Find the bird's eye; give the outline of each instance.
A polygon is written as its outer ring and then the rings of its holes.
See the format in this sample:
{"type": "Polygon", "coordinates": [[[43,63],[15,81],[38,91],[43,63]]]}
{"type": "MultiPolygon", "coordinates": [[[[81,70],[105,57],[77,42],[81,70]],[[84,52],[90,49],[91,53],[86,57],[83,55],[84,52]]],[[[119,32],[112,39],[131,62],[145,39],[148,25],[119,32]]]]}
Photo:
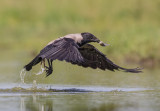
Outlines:
{"type": "Polygon", "coordinates": [[[91,36],[90,39],[93,39],[93,36],[91,36]]]}

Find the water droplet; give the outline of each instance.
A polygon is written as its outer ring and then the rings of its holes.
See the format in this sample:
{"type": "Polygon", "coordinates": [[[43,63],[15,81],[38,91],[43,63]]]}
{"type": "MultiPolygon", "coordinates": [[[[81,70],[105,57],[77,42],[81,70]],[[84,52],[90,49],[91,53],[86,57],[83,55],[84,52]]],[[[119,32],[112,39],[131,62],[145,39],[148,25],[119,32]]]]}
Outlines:
{"type": "Polygon", "coordinates": [[[21,81],[24,85],[25,84],[24,79],[24,78],[26,74],[26,69],[24,68],[20,71],[20,75],[21,81]]]}
{"type": "Polygon", "coordinates": [[[36,80],[33,80],[32,90],[33,89],[37,89],[37,84],[36,80]]]}
{"type": "Polygon", "coordinates": [[[45,68],[42,67],[42,64],[41,66],[41,71],[40,71],[37,73],[34,74],[38,75],[43,74],[43,73],[45,69],[45,68]]]}

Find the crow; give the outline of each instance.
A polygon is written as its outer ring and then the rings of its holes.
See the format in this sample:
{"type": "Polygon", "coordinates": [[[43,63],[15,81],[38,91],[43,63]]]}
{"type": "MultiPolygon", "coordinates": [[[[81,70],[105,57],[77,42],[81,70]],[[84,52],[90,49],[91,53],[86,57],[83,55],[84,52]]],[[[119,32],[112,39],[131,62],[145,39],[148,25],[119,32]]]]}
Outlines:
{"type": "Polygon", "coordinates": [[[44,66],[46,73],[46,77],[53,73],[53,69],[52,62],[55,60],[57,60],[69,62],[72,64],[77,64],[75,65],[81,66],[85,68],[90,67],[94,69],[98,68],[102,70],[106,70],[107,69],[113,71],[118,70],[122,70],[125,72],[138,73],[142,72],[142,68],[139,68],[129,69],[121,67],[115,64],[110,60],[101,52],[96,48],[92,45],[88,43],[92,42],[96,42],[100,44],[101,46],[105,46],[108,44],[106,44],[101,41],[95,36],[92,34],[88,32],[85,32],[83,33],[69,34],[52,41],[47,44],[33,60],[28,64],[23,67],[27,70],[25,71],[29,71],[33,68],[32,67],[41,62],[44,66]],[[45,65],[45,60],[49,61],[48,62],[48,66],[45,65]]]}

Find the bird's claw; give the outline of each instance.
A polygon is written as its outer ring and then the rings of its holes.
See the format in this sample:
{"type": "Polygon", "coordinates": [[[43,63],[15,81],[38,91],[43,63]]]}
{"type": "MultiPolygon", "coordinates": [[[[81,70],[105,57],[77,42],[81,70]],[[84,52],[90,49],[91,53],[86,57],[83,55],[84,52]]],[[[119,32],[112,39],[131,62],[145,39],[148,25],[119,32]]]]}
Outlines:
{"type": "Polygon", "coordinates": [[[52,75],[53,70],[52,69],[47,67],[47,70],[45,70],[46,72],[46,77],[50,75],[51,73],[52,75]]]}

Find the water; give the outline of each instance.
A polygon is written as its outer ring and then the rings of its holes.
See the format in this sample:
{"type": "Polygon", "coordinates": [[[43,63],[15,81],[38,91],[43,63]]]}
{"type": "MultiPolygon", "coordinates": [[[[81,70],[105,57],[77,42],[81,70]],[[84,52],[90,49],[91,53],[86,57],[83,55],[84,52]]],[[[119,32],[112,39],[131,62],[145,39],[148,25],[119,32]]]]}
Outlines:
{"type": "MultiPolygon", "coordinates": [[[[0,76],[1,74],[0,83],[0,111],[63,111],[61,110],[70,111],[160,111],[160,81],[160,77],[159,70],[144,70],[144,73],[135,74],[120,72],[114,72],[88,69],[83,68],[76,66],[71,65],[64,62],[60,62],[56,61],[52,64],[54,65],[53,74],[46,78],[45,73],[39,74],[45,70],[39,65],[33,68],[33,70],[29,72],[25,72],[25,70],[22,70],[21,79],[19,73],[26,61],[23,63],[11,60],[7,62],[0,61],[0,76]],[[38,75],[34,73],[39,72],[38,75]]],[[[22,59],[17,61],[24,61],[22,59]]]]}
{"type": "Polygon", "coordinates": [[[45,70],[45,68],[43,68],[42,64],[41,66],[41,70],[37,73],[34,74],[38,75],[43,74],[45,70]]]}
{"type": "Polygon", "coordinates": [[[111,87],[89,86],[78,86],[54,85],[49,89],[45,88],[45,90],[43,93],[41,88],[34,89],[28,89],[29,87],[31,86],[21,86],[25,88],[24,89],[28,90],[28,92],[26,91],[22,92],[17,87],[17,90],[6,92],[1,91],[0,94],[0,108],[6,111],[10,111],[14,109],[16,111],[63,111],[61,110],[70,111],[123,111],[159,111],[160,102],[158,102],[160,98],[160,95],[159,90],[140,88],[115,88],[111,87]],[[56,91],[52,89],[57,89],[58,91],[54,92],[56,91]]]}
{"type": "Polygon", "coordinates": [[[24,80],[26,73],[26,69],[24,67],[20,72],[20,76],[22,84],[23,83],[25,83],[24,80]]]}

